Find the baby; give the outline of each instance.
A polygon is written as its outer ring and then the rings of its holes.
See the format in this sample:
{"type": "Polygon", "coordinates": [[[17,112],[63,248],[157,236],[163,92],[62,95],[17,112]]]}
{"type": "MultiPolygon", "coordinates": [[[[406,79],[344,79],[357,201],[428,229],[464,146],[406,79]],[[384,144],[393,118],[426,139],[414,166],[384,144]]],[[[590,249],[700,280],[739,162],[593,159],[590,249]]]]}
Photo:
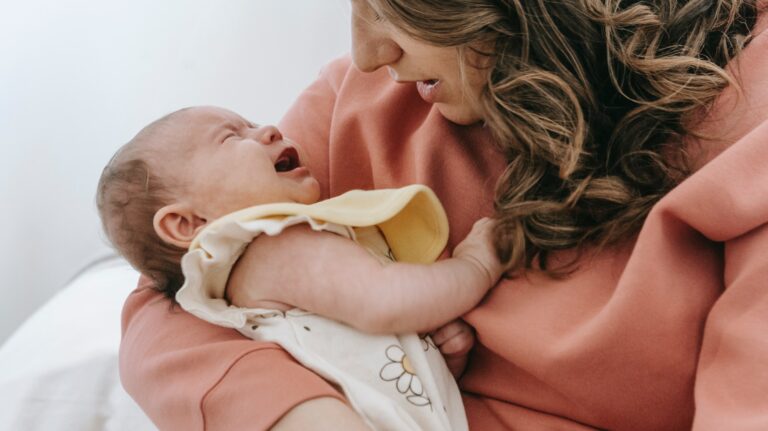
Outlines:
{"type": "MultiPolygon", "coordinates": [[[[154,280],[155,287],[197,317],[238,330],[253,339],[277,342],[304,365],[339,387],[349,402],[371,428],[385,430],[467,430],[460,394],[449,370],[431,338],[417,335],[443,327],[456,332],[454,320],[475,306],[504,272],[491,244],[491,221],[479,220],[465,240],[454,249],[453,257],[435,262],[447,243],[447,219],[435,195],[427,187],[416,185],[394,190],[354,191],[321,202],[318,182],[302,163],[301,149],[272,126],[258,126],[229,111],[214,107],[194,107],[177,111],[149,124],[115,154],[102,173],[97,192],[97,204],[104,228],[112,244],[134,267],[154,280]]],[[[451,370],[460,374],[468,347],[452,355],[451,370]]],[[[452,337],[444,329],[440,345],[446,346],[452,337]]]]}

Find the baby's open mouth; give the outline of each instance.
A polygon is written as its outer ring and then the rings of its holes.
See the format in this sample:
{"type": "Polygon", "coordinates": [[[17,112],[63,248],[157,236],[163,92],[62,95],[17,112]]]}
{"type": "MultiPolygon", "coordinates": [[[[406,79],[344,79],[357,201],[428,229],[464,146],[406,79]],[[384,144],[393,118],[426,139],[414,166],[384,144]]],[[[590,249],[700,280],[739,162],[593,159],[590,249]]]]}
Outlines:
{"type": "Polygon", "coordinates": [[[292,147],[288,147],[280,154],[274,165],[276,172],[288,172],[293,170],[301,166],[298,153],[296,149],[292,147]]]}

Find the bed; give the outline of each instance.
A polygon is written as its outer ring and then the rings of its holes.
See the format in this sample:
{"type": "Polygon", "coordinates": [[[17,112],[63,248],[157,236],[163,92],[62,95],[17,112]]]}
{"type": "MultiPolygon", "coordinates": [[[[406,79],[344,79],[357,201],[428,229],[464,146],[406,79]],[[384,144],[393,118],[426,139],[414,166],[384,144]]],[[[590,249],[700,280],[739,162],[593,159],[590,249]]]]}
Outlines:
{"type": "Polygon", "coordinates": [[[125,298],[135,286],[139,274],[121,259],[110,255],[91,264],[77,275],[55,296],[28,318],[0,348],[0,430],[51,431],[61,430],[96,431],[153,431],[157,429],[121,387],[118,372],[118,349],[120,337],[120,311],[125,298]]]}

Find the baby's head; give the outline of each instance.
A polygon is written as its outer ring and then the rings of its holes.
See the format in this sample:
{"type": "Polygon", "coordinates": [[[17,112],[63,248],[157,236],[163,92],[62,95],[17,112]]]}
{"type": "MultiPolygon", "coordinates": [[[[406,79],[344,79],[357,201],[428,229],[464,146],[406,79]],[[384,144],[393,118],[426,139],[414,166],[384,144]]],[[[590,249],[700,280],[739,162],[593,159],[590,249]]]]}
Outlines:
{"type": "Polygon", "coordinates": [[[142,129],[132,140],[119,149],[104,169],[98,185],[96,201],[105,232],[114,246],[134,267],[154,280],[156,288],[171,298],[184,282],[179,263],[195,235],[211,221],[233,211],[255,205],[276,202],[315,203],[320,195],[318,183],[301,163],[300,148],[284,138],[274,126],[257,126],[228,110],[214,107],[194,107],[180,110],[165,116],[142,129]]]}

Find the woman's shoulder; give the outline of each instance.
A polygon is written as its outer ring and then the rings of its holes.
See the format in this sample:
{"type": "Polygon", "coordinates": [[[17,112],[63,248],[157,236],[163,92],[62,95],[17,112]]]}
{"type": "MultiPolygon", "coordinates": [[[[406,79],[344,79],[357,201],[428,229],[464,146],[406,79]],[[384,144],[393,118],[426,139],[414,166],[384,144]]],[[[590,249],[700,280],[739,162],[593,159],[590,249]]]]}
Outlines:
{"type": "Polygon", "coordinates": [[[354,68],[350,55],[345,55],[334,59],[328,63],[321,69],[319,74],[321,79],[328,83],[335,91],[336,94],[349,73],[354,68]]]}

